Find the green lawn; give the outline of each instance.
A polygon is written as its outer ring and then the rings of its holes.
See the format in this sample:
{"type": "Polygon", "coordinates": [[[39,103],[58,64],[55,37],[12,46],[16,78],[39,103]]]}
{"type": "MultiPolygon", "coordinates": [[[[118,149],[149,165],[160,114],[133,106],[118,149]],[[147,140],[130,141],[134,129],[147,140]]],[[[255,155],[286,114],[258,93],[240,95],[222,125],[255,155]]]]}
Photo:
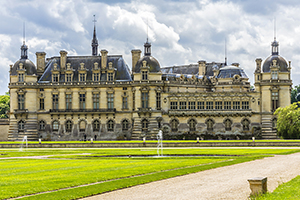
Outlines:
{"type": "Polygon", "coordinates": [[[135,185],[200,171],[214,168],[248,161],[261,158],[275,154],[286,154],[300,151],[291,149],[260,149],[256,148],[242,149],[233,148],[223,149],[204,149],[200,148],[182,149],[164,149],[164,154],[175,155],[195,154],[196,155],[223,155],[221,156],[183,157],[137,158],[133,157],[115,158],[100,157],[108,155],[156,155],[156,149],[147,148],[137,149],[27,149],[21,152],[16,149],[0,149],[1,157],[29,156],[46,155],[54,155],[56,156],[48,159],[18,159],[0,160],[0,199],[3,199],[48,191],[53,192],[26,197],[30,199],[74,199],[101,193],[135,185]],[[98,184],[75,188],[68,187],[77,186],[90,183],[96,183],[98,184]],[[68,188],[65,190],[51,191],[63,188],[68,188]],[[91,153],[83,155],[77,155],[83,153],[91,153]]]}

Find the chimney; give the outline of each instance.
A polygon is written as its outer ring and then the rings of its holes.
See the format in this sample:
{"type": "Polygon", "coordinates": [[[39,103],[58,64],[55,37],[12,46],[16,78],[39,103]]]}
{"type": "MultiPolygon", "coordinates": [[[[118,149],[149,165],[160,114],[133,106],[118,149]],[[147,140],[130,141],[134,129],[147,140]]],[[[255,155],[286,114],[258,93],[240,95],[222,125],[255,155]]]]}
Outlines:
{"type": "Polygon", "coordinates": [[[206,61],[202,60],[200,60],[199,62],[198,60],[199,68],[199,76],[204,76],[206,73],[206,61]]]}
{"type": "Polygon", "coordinates": [[[132,72],[134,72],[135,68],[135,66],[140,58],[141,56],[141,50],[137,49],[135,49],[131,51],[132,55],[132,72]]]}
{"type": "Polygon", "coordinates": [[[104,69],[106,68],[107,64],[107,57],[108,51],[104,49],[102,50],[101,51],[101,68],[104,69]]]}
{"type": "Polygon", "coordinates": [[[256,61],[256,68],[255,72],[258,73],[262,72],[261,71],[261,67],[262,59],[260,58],[258,58],[254,61],[256,61]]]}
{"type": "Polygon", "coordinates": [[[36,56],[37,62],[36,60],[37,66],[37,70],[38,72],[42,72],[43,73],[45,69],[45,57],[46,53],[44,52],[36,52],[36,56]]]}
{"type": "Polygon", "coordinates": [[[67,52],[63,50],[61,50],[60,53],[60,64],[61,70],[65,70],[66,66],[67,58],[67,52]]]}

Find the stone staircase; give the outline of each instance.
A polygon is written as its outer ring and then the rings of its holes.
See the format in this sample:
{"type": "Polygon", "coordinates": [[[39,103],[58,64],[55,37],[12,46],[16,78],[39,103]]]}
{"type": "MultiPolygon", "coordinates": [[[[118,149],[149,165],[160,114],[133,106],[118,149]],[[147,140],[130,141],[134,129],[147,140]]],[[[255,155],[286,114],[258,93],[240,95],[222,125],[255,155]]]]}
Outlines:
{"type": "Polygon", "coordinates": [[[278,139],[277,135],[277,131],[272,128],[272,124],[271,115],[267,115],[269,116],[263,116],[262,119],[262,139],[278,139]]]}
{"type": "MultiPolygon", "coordinates": [[[[149,122],[148,127],[148,131],[146,134],[146,139],[155,140],[157,139],[156,136],[158,133],[158,124],[156,118],[148,118],[149,122]]],[[[141,140],[143,139],[143,135],[146,133],[142,133],[142,127],[141,118],[135,118],[134,121],[134,123],[132,131],[131,140],[141,140]]]]}
{"type": "Polygon", "coordinates": [[[36,118],[29,118],[31,119],[27,119],[25,123],[24,132],[19,132],[18,129],[18,124],[17,120],[11,120],[9,128],[8,136],[8,140],[11,141],[22,141],[25,135],[26,137],[27,135],[27,140],[30,141],[38,141],[38,133],[37,126],[38,126],[36,118]]]}

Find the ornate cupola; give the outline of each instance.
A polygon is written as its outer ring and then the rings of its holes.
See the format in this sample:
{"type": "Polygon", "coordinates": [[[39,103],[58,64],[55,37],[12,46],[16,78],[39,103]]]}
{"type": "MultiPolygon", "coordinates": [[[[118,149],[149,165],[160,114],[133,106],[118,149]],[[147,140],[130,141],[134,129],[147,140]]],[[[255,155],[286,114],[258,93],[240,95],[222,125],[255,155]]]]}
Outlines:
{"type": "Polygon", "coordinates": [[[278,50],[279,42],[276,41],[276,37],[275,37],[273,42],[272,43],[271,47],[272,45],[272,55],[278,55],[278,50]]]}
{"type": "Polygon", "coordinates": [[[151,43],[148,42],[148,37],[146,43],[144,43],[144,55],[147,56],[151,56],[151,43]]]}
{"type": "Polygon", "coordinates": [[[95,16],[94,14],[94,21],[93,19],[94,25],[94,29],[92,42],[91,47],[92,45],[92,55],[95,56],[97,55],[98,51],[98,41],[96,35],[96,27],[95,22],[96,24],[95,16]]]}
{"type": "Polygon", "coordinates": [[[28,49],[27,44],[26,46],[25,41],[23,41],[23,45],[21,47],[21,59],[28,59],[27,51],[28,49]]]}

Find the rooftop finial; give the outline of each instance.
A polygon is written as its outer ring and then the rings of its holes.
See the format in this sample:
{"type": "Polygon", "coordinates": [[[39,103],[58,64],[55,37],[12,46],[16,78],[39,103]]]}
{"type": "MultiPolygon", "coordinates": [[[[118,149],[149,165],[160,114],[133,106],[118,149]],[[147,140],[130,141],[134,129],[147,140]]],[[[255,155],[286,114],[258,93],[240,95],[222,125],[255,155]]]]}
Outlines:
{"type": "Polygon", "coordinates": [[[227,66],[227,42],[225,37],[225,66],[227,66]]]}
{"type": "Polygon", "coordinates": [[[149,28],[148,21],[148,17],[147,20],[147,44],[148,42],[148,26],[149,28]]]}
{"type": "Polygon", "coordinates": [[[23,45],[25,45],[25,22],[23,22],[23,45]]]}
{"type": "Polygon", "coordinates": [[[25,22],[23,22],[23,45],[21,47],[21,59],[27,59],[28,58],[27,53],[28,48],[25,44],[25,22]]]}
{"type": "Polygon", "coordinates": [[[276,39],[276,16],[274,19],[274,42],[276,39]]]}
{"type": "Polygon", "coordinates": [[[95,56],[97,55],[98,51],[98,41],[96,35],[96,22],[97,22],[95,18],[95,15],[93,15],[94,19],[93,18],[94,25],[94,29],[92,42],[91,47],[92,45],[92,55],[95,56]]]}

